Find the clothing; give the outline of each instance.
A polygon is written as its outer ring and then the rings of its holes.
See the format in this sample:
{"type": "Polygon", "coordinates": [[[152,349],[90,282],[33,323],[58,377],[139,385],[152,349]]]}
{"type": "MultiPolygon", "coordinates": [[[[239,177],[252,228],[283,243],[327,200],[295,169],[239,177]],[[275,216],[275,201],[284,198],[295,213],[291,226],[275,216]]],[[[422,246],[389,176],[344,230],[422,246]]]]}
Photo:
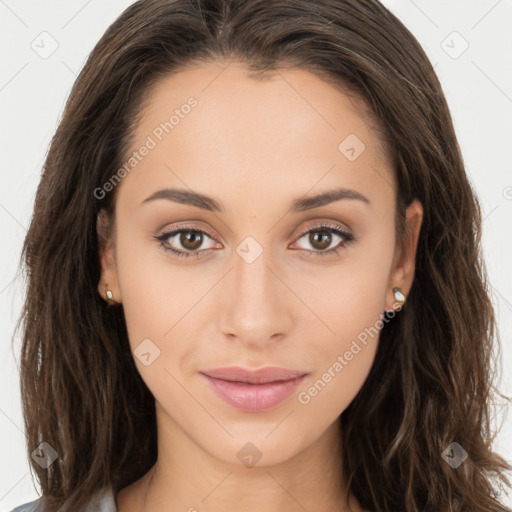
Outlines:
{"type": "MultiPolygon", "coordinates": [[[[113,491],[111,486],[107,486],[96,493],[87,504],[86,512],[117,512],[113,491]]],[[[15,508],[10,512],[44,512],[42,498],[26,503],[15,508]]]]}

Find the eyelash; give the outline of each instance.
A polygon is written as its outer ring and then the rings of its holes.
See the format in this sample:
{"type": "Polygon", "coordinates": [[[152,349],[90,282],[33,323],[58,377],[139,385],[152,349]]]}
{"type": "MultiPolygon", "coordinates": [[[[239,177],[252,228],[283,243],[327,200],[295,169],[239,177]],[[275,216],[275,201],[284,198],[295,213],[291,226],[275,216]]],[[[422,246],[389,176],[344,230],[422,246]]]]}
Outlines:
{"type": "MultiPolygon", "coordinates": [[[[337,226],[328,224],[321,224],[309,229],[296,239],[299,240],[309,233],[317,231],[328,231],[345,239],[341,247],[336,247],[328,250],[320,251],[306,251],[316,256],[322,257],[332,254],[339,254],[340,251],[356,241],[355,237],[351,234],[341,229],[337,226]]],[[[200,251],[185,251],[173,249],[165,241],[169,238],[177,234],[188,231],[198,233],[204,234],[213,240],[215,239],[206,232],[202,230],[193,228],[185,225],[186,226],[178,226],[174,229],[161,235],[155,237],[155,239],[159,241],[159,245],[165,250],[179,257],[202,257],[201,254],[212,249],[208,249],[200,251]]]]}

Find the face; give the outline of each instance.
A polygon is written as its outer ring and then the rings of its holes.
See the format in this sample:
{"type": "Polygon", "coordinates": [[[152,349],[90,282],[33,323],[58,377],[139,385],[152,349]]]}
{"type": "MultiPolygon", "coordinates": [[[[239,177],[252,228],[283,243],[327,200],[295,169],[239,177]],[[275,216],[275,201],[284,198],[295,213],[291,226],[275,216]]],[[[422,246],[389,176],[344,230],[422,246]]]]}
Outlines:
{"type": "Polygon", "coordinates": [[[262,82],[248,77],[243,67],[232,61],[224,71],[226,64],[204,64],[161,80],[152,91],[137,130],[125,176],[117,187],[115,254],[107,243],[101,250],[102,274],[99,288],[104,297],[105,282],[123,308],[136,367],[156,399],[159,434],[180,432],[211,456],[241,466],[241,455],[257,448],[263,464],[274,464],[291,458],[331,431],[368,376],[377,349],[383,312],[397,306],[391,289],[398,285],[406,295],[412,283],[417,238],[421,221],[421,206],[415,201],[406,212],[411,234],[400,247],[395,245],[395,175],[376,138],[347,96],[309,72],[300,69],[286,70],[262,82]],[[262,386],[229,384],[208,379],[202,372],[232,366],[254,369],[271,366],[294,370],[304,377],[292,382],[262,386]],[[350,192],[316,202],[311,198],[342,189],[350,192]],[[155,192],[176,188],[179,192],[155,192]],[[231,400],[217,390],[221,387],[231,400]]]}

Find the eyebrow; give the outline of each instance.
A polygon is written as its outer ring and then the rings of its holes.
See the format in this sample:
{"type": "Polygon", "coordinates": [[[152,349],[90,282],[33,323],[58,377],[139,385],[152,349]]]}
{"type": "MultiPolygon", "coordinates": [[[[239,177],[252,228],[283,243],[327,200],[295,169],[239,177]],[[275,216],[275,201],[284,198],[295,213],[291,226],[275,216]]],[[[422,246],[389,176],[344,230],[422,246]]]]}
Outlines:
{"type": "MultiPolygon", "coordinates": [[[[170,188],[166,188],[157,191],[141,202],[144,204],[159,199],[163,199],[178,203],[192,206],[209,211],[225,212],[223,206],[213,198],[203,194],[182,189],[170,188]]],[[[366,196],[354,190],[343,188],[329,190],[307,198],[299,198],[292,203],[291,212],[300,212],[320,207],[342,199],[359,200],[369,205],[370,201],[366,196]]]]}

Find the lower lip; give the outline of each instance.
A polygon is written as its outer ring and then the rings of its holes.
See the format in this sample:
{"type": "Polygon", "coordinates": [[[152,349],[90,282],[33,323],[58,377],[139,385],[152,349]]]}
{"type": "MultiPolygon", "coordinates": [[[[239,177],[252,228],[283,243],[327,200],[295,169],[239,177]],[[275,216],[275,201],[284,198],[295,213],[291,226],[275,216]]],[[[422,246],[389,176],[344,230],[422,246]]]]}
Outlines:
{"type": "Polygon", "coordinates": [[[269,409],[277,405],[287,399],[297,388],[301,383],[305,376],[285,381],[276,382],[261,384],[251,384],[227,381],[215,378],[202,374],[207,379],[214,390],[224,401],[236,408],[247,411],[259,411],[269,409]]]}

